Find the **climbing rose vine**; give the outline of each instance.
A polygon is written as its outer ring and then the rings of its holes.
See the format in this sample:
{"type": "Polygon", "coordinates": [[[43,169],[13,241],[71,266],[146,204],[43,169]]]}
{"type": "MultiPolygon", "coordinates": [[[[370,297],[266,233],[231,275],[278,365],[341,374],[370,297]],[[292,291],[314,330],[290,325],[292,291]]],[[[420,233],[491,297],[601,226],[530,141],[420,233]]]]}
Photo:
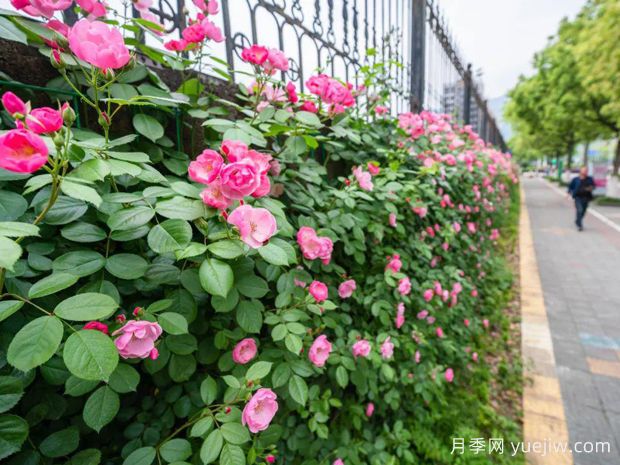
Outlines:
{"type": "Polygon", "coordinates": [[[192,74],[176,89],[138,59],[135,47],[163,66],[183,71],[198,62],[210,63],[209,44],[225,39],[212,18],[220,12],[217,1],[194,0],[197,9],[178,38],[168,37],[149,9],[151,1],[133,2],[142,18],[118,25],[103,1],[12,1],[15,8],[44,22],[9,17],[59,72],[50,87],[62,84],[80,104],[60,98],[43,107],[19,86],[2,94],[4,128],[0,134],[0,457],[11,464],[223,464],[285,463],[324,464],[446,463],[448,439],[460,431],[511,430],[510,422],[488,408],[485,389],[469,391],[488,382],[487,350],[507,326],[502,310],[510,279],[500,258],[504,219],[515,180],[510,157],[484,142],[469,126],[462,127],[449,116],[430,112],[390,114],[389,92],[369,67],[356,85],[319,72],[302,83],[278,80],[290,69],[289,59],[281,50],[250,43],[239,55],[253,75],[230,99],[215,96],[192,74]],[[73,8],[82,16],[72,27],[52,18],[55,12],[73,8]],[[163,42],[164,50],[148,48],[139,38],[143,33],[163,42]],[[446,407],[485,408],[483,418],[446,407]]]}

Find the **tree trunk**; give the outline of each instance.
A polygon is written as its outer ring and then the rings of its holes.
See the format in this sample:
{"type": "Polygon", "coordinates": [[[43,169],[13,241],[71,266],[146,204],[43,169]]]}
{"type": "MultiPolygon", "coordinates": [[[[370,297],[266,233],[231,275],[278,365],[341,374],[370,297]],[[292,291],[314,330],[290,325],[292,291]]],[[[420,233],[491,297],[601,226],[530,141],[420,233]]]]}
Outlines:
{"type": "Polygon", "coordinates": [[[583,156],[583,165],[587,167],[589,162],[589,153],[588,155],[589,150],[589,146],[590,142],[588,141],[587,140],[584,147],[583,156]]]}
{"type": "Polygon", "coordinates": [[[566,168],[570,171],[572,164],[573,150],[574,152],[574,146],[571,145],[569,148],[567,156],[567,166],[566,168]]]}
{"type": "Polygon", "coordinates": [[[618,175],[618,172],[620,168],[620,133],[616,135],[618,136],[618,138],[616,146],[616,150],[615,157],[613,163],[613,175],[618,175]]]}

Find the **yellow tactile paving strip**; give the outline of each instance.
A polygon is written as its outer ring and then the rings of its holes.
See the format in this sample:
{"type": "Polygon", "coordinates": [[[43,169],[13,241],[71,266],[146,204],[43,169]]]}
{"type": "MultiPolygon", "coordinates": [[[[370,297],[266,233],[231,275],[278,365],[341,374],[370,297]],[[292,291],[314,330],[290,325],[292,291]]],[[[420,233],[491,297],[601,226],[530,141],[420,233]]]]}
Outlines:
{"type": "MultiPolygon", "coordinates": [[[[525,384],[523,401],[524,415],[524,442],[526,446],[537,442],[568,443],[569,437],[564,412],[559,381],[556,374],[552,340],[547,318],[530,225],[529,215],[525,203],[525,194],[522,189],[521,196],[520,238],[520,266],[522,329],[522,354],[524,361],[524,376],[533,382],[525,384]]],[[[573,465],[571,453],[552,452],[545,455],[531,453],[526,454],[528,463],[535,465],[573,465]]]]}

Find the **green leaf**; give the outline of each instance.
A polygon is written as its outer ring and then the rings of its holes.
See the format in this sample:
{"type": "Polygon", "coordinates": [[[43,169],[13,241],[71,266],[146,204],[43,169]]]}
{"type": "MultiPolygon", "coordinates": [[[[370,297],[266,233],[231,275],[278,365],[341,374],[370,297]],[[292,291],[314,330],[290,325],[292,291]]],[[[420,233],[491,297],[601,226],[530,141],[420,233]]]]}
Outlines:
{"type": "Polygon", "coordinates": [[[151,208],[143,206],[136,206],[115,212],[107,219],[107,224],[112,231],[134,229],[147,223],[152,219],[156,212],[151,208]]]}
{"type": "Polygon", "coordinates": [[[194,242],[190,242],[184,249],[175,251],[175,256],[177,260],[181,260],[186,258],[193,257],[200,255],[206,252],[207,246],[203,244],[194,242]]]}
{"type": "Polygon", "coordinates": [[[28,424],[23,418],[14,415],[2,414],[0,417],[0,460],[1,460],[19,451],[28,436],[29,429],[28,424]]]}
{"type": "Polygon", "coordinates": [[[79,444],[79,430],[75,427],[71,427],[55,432],[45,438],[40,444],[39,449],[44,456],[54,458],[65,456],[76,450],[79,444]]]}
{"type": "Polygon", "coordinates": [[[78,397],[92,391],[99,383],[99,381],[88,380],[84,380],[75,376],[71,375],[65,382],[65,394],[74,397],[78,397]]]}
{"type": "Polygon", "coordinates": [[[90,203],[97,207],[99,207],[102,201],[102,199],[95,189],[78,183],[69,181],[68,179],[64,179],[60,186],[62,192],[68,196],[76,199],[85,201],[90,203]]]}
{"type": "Polygon", "coordinates": [[[297,375],[293,375],[289,380],[288,389],[292,399],[301,405],[305,405],[307,401],[308,395],[308,388],[306,383],[304,379],[297,375]]]}
{"type": "Polygon", "coordinates": [[[206,259],[199,268],[199,276],[200,282],[204,290],[211,294],[223,297],[227,296],[233,285],[234,279],[232,268],[226,263],[216,259],[206,259]]]}
{"type": "Polygon", "coordinates": [[[147,271],[149,264],[145,259],[138,255],[126,253],[121,253],[119,254],[113,255],[107,259],[105,267],[108,272],[121,279],[130,280],[141,278],[147,271]]]}
{"type": "Polygon", "coordinates": [[[82,293],[64,300],[55,307],[54,312],[60,318],[73,321],[86,321],[104,319],[112,315],[119,306],[114,299],[107,295],[98,293],[82,293]]]}
{"type": "Polygon", "coordinates": [[[99,465],[101,461],[101,452],[96,449],[85,449],[73,455],[69,461],[64,465],[99,465]]]}
{"type": "Polygon", "coordinates": [[[341,388],[345,388],[348,384],[349,380],[348,372],[344,366],[339,366],[336,370],[336,380],[338,384],[341,388]]]}
{"type": "Polygon", "coordinates": [[[245,248],[243,242],[236,240],[222,240],[210,244],[207,246],[207,250],[219,257],[226,259],[233,259],[239,257],[245,253],[245,248]]]}
{"type": "Polygon", "coordinates": [[[61,234],[64,238],[74,242],[84,243],[97,242],[107,238],[106,232],[101,228],[92,224],[81,222],[76,222],[65,227],[61,230],[61,234]]]}
{"type": "MultiPolygon", "coordinates": [[[[90,159],[81,163],[75,170],[70,173],[69,177],[74,177],[88,181],[102,181],[106,176],[110,174],[110,167],[104,160],[98,159],[90,159]]],[[[67,192],[64,192],[68,195],[74,197],[67,192]]]]}
{"type": "Polygon", "coordinates": [[[20,400],[23,394],[23,384],[21,379],[9,376],[0,376],[0,413],[4,413],[14,407],[20,400]]]}
{"type": "Polygon", "coordinates": [[[132,452],[123,462],[123,465],[151,465],[155,459],[156,455],[156,449],[153,447],[142,447],[132,452]]]}
{"type": "Polygon", "coordinates": [[[157,253],[162,254],[173,252],[183,249],[188,245],[192,237],[192,229],[190,225],[187,221],[179,219],[170,219],[159,224],[152,228],[148,235],[147,241],[150,248],[157,253]]]}
{"type": "Polygon", "coordinates": [[[161,138],[164,134],[164,129],[157,119],[149,115],[140,113],[133,116],[133,125],[137,132],[154,142],[161,138]]]}
{"type": "Polygon", "coordinates": [[[189,458],[192,454],[192,448],[190,443],[186,439],[176,438],[167,441],[160,446],[159,452],[163,459],[170,463],[173,462],[179,462],[189,458]]]}
{"type": "Polygon", "coordinates": [[[0,19],[0,38],[21,43],[28,46],[27,35],[22,31],[6,17],[2,16],[0,19]]]}
{"type": "Polygon", "coordinates": [[[239,423],[233,422],[229,422],[231,423],[226,423],[221,426],[221,431],[224,438],[228,443],[235,444],[242,444],[250,440],[250,435],[247,428],[239,423]]]}
{"type": "Polygon", "coordinates": [[[108,386],[102,386],[89,396],[84,406],[83,415],[84,422],[95,431],[100,432],[102,428],[113,420],[118,412],[120,407],[120,402],[118,394],[108,386]]]}
{"type": "Polygon", "coordinates": [[[206,216],[206,207],[201,200],[195,200],[179,196],[157,202],[155,209],[157,213],[167,218],[180,219],[190,221],[206,216]]]}
{"type": "Polygon", "coordinates": [[[295,354],[300,354],[303,344],[300,337],[294,334],[288,333],[285,338],[285,345],[289,351],[295,354]]]}
{"type": "Polygon", "coordinates": [[[107,335],[95,330],[82,330],[72,334],[66,341],[63,352],[64,361],[67,368],[73,375],[86,380],[100,380],[107,381],[118,365],[118,352],[113,342],[107,335]]]}
{"type": "Polygon", "coordinates": [[[12,271],[14,270],[13,266],[21,256],[22,252],[21,246],[12,240],[0,235],[0,268],[5,268],[12,271]]]}
{"type": "Polygon", "coordinates": [[[0,301],[0,322],[1,322],[8,318],[20,309],[24,305],[24,301],[10,300],[0,301]]]}
{"type": "Polygon", "coordinates": [[[63,333],[63,326],[61,320],[54,316],[45,316],[34,319],[19,330],[11,342],[7,352],[7,359],[10,364],[20,370],[25,372],[46,362],[52,357],[58,348],[62,339],[63,333]]]}
{"type": "Polygon", "coordinates": [[[28,203],[25,198],[18,194],[13,192],[0,190],[0,221],[14,221],[24,214],[28,207],[28,203]]]}
{"type": "Polygon", "coordinates": [[[125,363],[119,363],[115,370],[110,376],[108,384],[113,390],[119,393],[128,393],[136,390],[140,380],[140,375],[136,369],[125,363]]]}
{"type": "Polygon", "coordinates": [[[269,374],[271,370],[272,364],[271,362],[262,361],[258,361],[253,364],[248,370],[246,374],[246,380],[254,380],[263,379],[269,374]]]}
{"type": "Polygon", "coordinates": [[[195,423],[190,432],[190,437],[202,437],[210,431],[213,426],[213,417],[206,417],[201,419],[196,423],[195,423]]]}
{"type": "Polygon", "coordinates": [[[202,444],[200,452],[200,457],[204,465],[214,462],[219,456],[222,449],[223,443],[223,435],[219,429],[214,429],[209,435],[202,444]]]}
{"type": "Polygon", "coordinates": [[[28,293],[29,299],[34,299],[54,294],[71,286],[77,282],[79,278],[78,276],[61,272],[54,273],[38,281],[29,289],[28,293]]]}
{"type": "Polygon", "coordinates": [[[255,275],[251,274],[245,274],[238,279],[235,285],[239,293],[247,297],[254,298],[261,298],[265,296],[269,291],[269,286],[265,280],[255,275]]]}
{"type": "Polygon", "coordinates": [[[263,317],[262,313],[263,307],[261,303],[253,300],[251,301],[245,300],[240,302],[236,310],[236,319],[242,329],[249,333],[260,333],[263,322],[263,317]]]}
{"type": "Polygon", "coordinates": [[[52,266],[54,272],[63,272],[81,277],[88,276],[102,269],[105,265],[106,260],[100,253],[93,251],[75,251],[73,252],[69,252],[55,259],[52,266]]]}
{"type": "Polygon", "coordinates": [[[319,118],[316,114],[310,112],[304,111],[295,112],[295,119],[301,123],[309,126],[318,128],[323,126],[319,118]]]}
{"type": "Polygon", "coordinates": [[[283,266],[288,265],[288,260],[287,253],[283,249],[272,243],[267,244],[257,249],[260,256],[266,261],[271,264],[279,266],[283,266]]]}
{"type": "Polygon", "coordinates": [[[212,377],[208,376],[201,384],[200,389],[200,394],[202,399],[207,406],[214,402],[217,397],[218,389],[217,383],[212,377]]]}
{"type": "Polygon", "coordinates": [[[33,236],[39,236],[39,227],[35,225],[29,223],[15,222],[0,222],[0,236],[12,237],[33,236]]]}
{"type": "Polygon", "coordinates": [[[272,374],[272,382],[273,388],[277,388],[285,385],[289,379],[291,375],[291,371],[290,366],[286,363],[280,363],[275,369],[272,374]]]}
{"type": "Polygon", "coordinates": [[[222,450],[220,458],[220,465],[245,465],[245,455],[243,451],[239,446],[231,444],[225,444],[222,450]]]}
{"type": "Polygon", "coordinates": [[[187,321],[184,316],[177,313],[171,312],[164,312],[158,316],[158,321],[161,326],[163,330],[170,334],[179,335],[188,333],[188,325],[187,321]]]}

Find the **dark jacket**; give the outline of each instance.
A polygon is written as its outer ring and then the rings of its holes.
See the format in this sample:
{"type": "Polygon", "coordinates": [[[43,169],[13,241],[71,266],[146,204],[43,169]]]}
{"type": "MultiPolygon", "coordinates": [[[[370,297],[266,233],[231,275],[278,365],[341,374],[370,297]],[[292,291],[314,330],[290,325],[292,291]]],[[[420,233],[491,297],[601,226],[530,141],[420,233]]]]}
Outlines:
{"type": "Polygon", "coordinates": [[[568,193],[570,193],[573,198],[580,198],[590,200],[593,198],[592,192],[595,188],[595,184],[593,179],[591,176],[587,176],[583,181],[580,177],[573,178],[568,187],[568,193]]]}

